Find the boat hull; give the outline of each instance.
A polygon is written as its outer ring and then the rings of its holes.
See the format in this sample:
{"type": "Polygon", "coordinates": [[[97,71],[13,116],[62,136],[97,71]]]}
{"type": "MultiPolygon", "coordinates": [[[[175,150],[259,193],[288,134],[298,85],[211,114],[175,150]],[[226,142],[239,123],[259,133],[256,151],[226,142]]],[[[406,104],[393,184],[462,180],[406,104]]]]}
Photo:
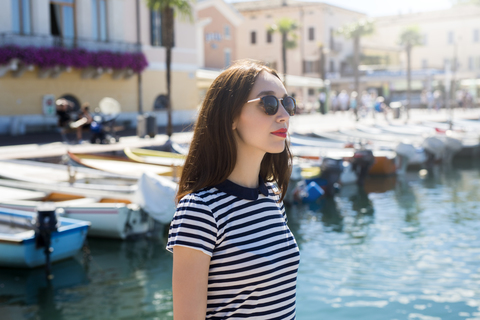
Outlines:
{"type": "MultiPolygon", "coordinates": [[[[139,206],[131,204],[113,203],[97,203],[89,205],[65,206],[57,202],[57,207],[64,209],[63,217],[91,222],[91,226],[87,236],[120,239],[125,239],[134,236],[144,234],[150,230],[152,226],[152,222],[148,215],[141,210],[139,206]]],[[[6,201],[0,202],[0,207],[33,212],[40,202],[24,200],[26,201],[6,201]]]]}
{"type": "MultiPolygon", "coordinates": [[[[32,229],[24,232],[13,234],[0,234],[0,266],[7,267],[32,268],[44,265],[45,259],[44,248],[37,248],[35,241],[35,233],[32,229]]],[[[54,262],[73,257],[82,247],[88,231],[89,223],[72,219],[64,218],[60,218],[60,225],[59,229],[51,234],[51,246],[53,250],[50,255],[50,260],[54,262]]],[[[14,210],[0,209],[0,215],[5,218],[18,219],[34,219],[34,214],[26,212],[22,212],[14,210]]]]}

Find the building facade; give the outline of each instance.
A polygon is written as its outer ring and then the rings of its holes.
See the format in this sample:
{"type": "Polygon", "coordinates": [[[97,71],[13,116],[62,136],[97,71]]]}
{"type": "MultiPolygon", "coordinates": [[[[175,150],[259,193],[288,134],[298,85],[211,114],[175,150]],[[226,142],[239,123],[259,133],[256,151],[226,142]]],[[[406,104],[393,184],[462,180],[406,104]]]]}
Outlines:
{"type": "MultiPolygon", "coordinates": [[[[161,13],[149,10],[144,0],[5,0],[0,15],[0,51],[8,47],[24,53],[19,59],[0,60],[0,134],[20,134],[48,129],[56,125],[56,118],[47,104],[61,97],[71,99],[77,106],[87,101],[94,110],[103,97],[112,97],[120,103],[122,112],[118,117],[119,121],[135,127],[138,112],[156,112],[158,124],[165,125],[166,118],[162,96],[166,94],[165,65],[165,50],[161,41],[161,13]],[[75,60],[72,67],[59,64],[39,62],[29,64],[25,62],[42,50],[46,50],[59,61],[66,58],[61,55],[68,55],[70,60],[75,60]],[[135,69],[142,54],[148,62],[148,66],[139,73],[135,69]],[[111,56],[120,61],[105,61],[111,56]]],[[[174,123],[188,123],[194,119],[198,102],[195,73],[198,66],[196,28],[195,22],[176,19],[174,45],[172,52],[172,102],[174,123]]]]}
{"type": "Polygon", "coordinates": [[[197,14],[199,21],[205,21],[205,25],[203,31],[202,38],[198,40],[204,42],[204,61],[202,67],[208,69],[215,69],[219,70],[228,67],[233,61],[237,60],[237,45],[236,40],[238,36],[238,30],[244,20],[242,15],[230,5],[221,0],[207,0],[198,2],[196,6],[197,14]]]}
{"type": "Polygon", "coordinates": [[[407,85],[406,78],[407,59],[405,49],[399,45],[401,33],[408,28],[416,26],[424,42],[411,50],[412,88],[414,95],[414,104],[420,105],[422,91],[446,90],[447,82],[451,80],[457,83],[457,89],[467,89],[475,99],[480,93],[479,86],[475,84],[480,77],[480,5],[459,5],[447,10],[413,13],[375,18],[375,33],[362,39],[362,53],[366,55],[389,56],[388,63],[383,62],[382,65],[363,66],[364,74],[363,82],[371,86],[388,86],[390,92],[398,94],[397,99],[404,99],[407,85]]]}

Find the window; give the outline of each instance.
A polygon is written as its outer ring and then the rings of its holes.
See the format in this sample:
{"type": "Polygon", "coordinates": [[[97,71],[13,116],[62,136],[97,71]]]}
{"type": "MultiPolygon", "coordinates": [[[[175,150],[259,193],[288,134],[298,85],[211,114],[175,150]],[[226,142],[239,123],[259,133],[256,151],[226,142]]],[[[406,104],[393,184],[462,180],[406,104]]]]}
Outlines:
{"type": "Polygon", "coordinates": [[[107,0],[92,0],[92,22],[93,39],[100,41],[107,41],[108,36],[107,33],[107,0]]]}
{"type": "Polygon", "coordinates": [[[471,55],[468,59],[468,69],[471,71],[473,71],[475,66],[474,65],[474,57],[472,56],[471,55]]]}
{"type": "Polygon", "coordinates": [[[308,88],[308,95],[310,96],[314,96],[315,94],[315,89],[313,88],[308,88]]]}
{"type": "Polygon", "coordinates": [[[12,28],[14,33],[23,34],[32,34],[31,21],[31,0],[11,0],[12,8],[12,19],[13,23],[12,28]]]}
{"type": "Polygon", "coordinates": [[[473,42],[477,43],[480,42],[480,30],[478,29],[474,29],[473,32],[473,42]]]}
{"type": "Polygon", "coordinates": [[[154,110],[165,110],[167,107],[167,96],[163,94],[161,94],[157,96],[154,102],[154,110]]]}
{"type": "Polygon", "coordinates": [[[427,34],[423,34],[422,43],[425,47],[426,44],[427,46],[428,38],[427,34]]]}
{"type": "Polygon", "coordinates": [[[334,50],[335,44],[335,32],[333,28],[330,28],[330,29],[329,46],[331,50],[334,50]]]}
{"type": "Polygon", "coordinates": [[[224,29],[224,38],[228,40],[229,38],[230,40],[230,28],[229,26],[225,26],[224,29]]]}
{"type": "Polygon", "coordinates": [[[231,62],[231,52],[229,48],[226,48],[224,52],[225,63],[225,67],[226,67],[230,66],[231,62]]]}
{"type": "Polygon", "coordinates": [[[162,46],[162,25],[161,12],[159,11],[151,11],[150,15],[151,17],[150,21],[151,35],[151,45],[154,46],[162,46]]]}
{"type": "Polygon", "coordinates": [[[454,33],[453,31],[449,31],[448,34],[448,44],[453,44],[454,42],[454,33]]]}
{"type": "Polygon", "coordinates": [[[480,56],[477,56],[476,63],[476,69],[479,70],[480,70],[480,56]]]}
{"type": "MultiPolygon", "coordinates": [[[[154,46],[164,46],[164,44],[162,32],[162,20],[163,22],[162,16],[162,12],[158,10],[159,11],[151,11],[150,14],[150,23],[151,45],[154,46]]],[[[175,35],[173,35],[173,40],[172,47],[175,46],[175,35]]]]}
{"type": "Polygon", "coordinates": [[[318,60],[314,61],[308,61],[304,60],[303,63],[303,73],[317,73],[319,68],[319,62],[318,60]]]}
{"type": "Polygon", "coordinates": [[[335,73],[335,62],[332,60],[330,60],[329,65],[329,72],[331,73],[335,73]]]}
{"type": "Polygon", "coordinates": [[[273,36],[272,32],[268,31],[267,30],[266,38],[266,42],[268,43],[272,43],[272,36],[273,36]]]}
{"type": "Polygon", "coordinates": [[[308,38],[310,41],[314,41],[315,40],[315,36],[314,31],[315,31],[314,27],[309,27],[308,32],[308,38]]]}
{"type": "Polygon", "coordinates": [[[251,44],[256,44],[256,31],[252,31],[251,34],[251,44]]]}
{"type": "Polygon", "coordinates": [[[50,0],[50,16],[51,34],[62,38],[71,39],[75,38],[75,23],[74,4],[74,0],[50,0]]]}

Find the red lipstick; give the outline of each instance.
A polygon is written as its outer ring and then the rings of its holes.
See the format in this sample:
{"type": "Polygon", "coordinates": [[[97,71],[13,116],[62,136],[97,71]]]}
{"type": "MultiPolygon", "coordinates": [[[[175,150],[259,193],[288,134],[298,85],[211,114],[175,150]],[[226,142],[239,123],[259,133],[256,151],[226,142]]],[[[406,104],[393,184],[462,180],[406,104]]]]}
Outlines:
{"type": "Polygon", "coordinates": [[[272,134],[283,138],[286,138],[287,134],[287,130],[288,131],[286,128],[282,128],[276,131],[270,133],[272,134]]]}

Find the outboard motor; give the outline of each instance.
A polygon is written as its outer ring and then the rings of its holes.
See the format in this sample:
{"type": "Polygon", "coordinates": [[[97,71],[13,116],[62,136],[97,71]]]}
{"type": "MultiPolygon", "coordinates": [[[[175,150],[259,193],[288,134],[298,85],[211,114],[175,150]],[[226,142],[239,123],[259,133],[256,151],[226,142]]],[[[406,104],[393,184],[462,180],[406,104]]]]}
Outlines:
{"type": "Polygon", "coordinates": [[[340,187],[339,183],[341,174],[343,170],[343,159],[324,158],[320,167],[321,168],[320,179],[326,181],[326,183],[323,187],[325,191],[325,195],[329,196],[333,196],[339,192],[340,187]]]}
{"type": "Polygon", "coordinates": [[[443,141],[436,137],[431,136],[433,137],[426,137],[422,143],[422,147],[424,148],[425,152],[427,155],[427,160],[426,162],[427,168],[432,168],[435,163],[443,158],[445,153],[446,147],[443,141]]]}
{"type": "Polygon", "coordinates": [[[352,170],[356,173],[357,177],[357,185],[363,186],[366,178],[371,167],[373,166],[375,159],[371,150],[365,149],[363,150],[359,150],[355,151],[353,158],[352,165],[352,170]]]}
{"type": "Polygon", "coordinates": [[[396,146],[395,151],[397,155],[397,174],[405,174],[409,161],[415,157],[416,151],[415,147],[411,144],[401,142],[396,146]]]}
{"type": "Polygon", "coordinates": [[[463,147],[463,145],[461,141],[457,139],[450,137],[446,136],[442,139],[445,145],[445,153],[444,153],[442,161],[446,164],[450,164],[454,155],[461,151],[463,147]]]}
{"type": "Polygon", "coordinates": [[[56,231],[57,231],[58,223],[55,206],[52,204],[45,204],[36,208],[37,216],[35,222],[35,236],[36,248],[44,248],[44,250],[46,261],[46,275],[48,280],[54,279],[51,274],[50,255],[53,250],[51,247],[51,234],[56,231]]]}

